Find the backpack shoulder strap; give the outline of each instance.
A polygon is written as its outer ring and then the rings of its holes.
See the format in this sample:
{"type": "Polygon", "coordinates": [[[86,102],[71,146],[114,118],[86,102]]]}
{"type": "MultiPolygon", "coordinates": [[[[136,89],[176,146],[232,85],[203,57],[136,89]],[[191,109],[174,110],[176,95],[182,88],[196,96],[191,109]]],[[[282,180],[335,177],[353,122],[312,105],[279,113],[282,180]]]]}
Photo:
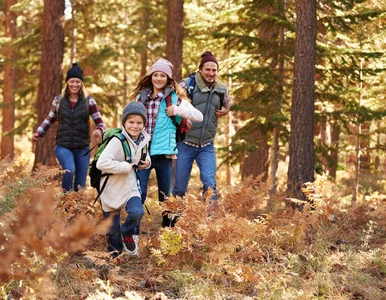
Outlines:
{"type": "Polygon", "coordinates": [[[59,112],[59,108],[61,101],[63,97],[62,94],[60,94],[55,98],[57,98],[56,105],[56,110],[57,114],[59,112]]]}
{"type": "Polygon", "coordinates": [[[188,96],[192,101],[193,99],[193,92],[196,85],[196,80],[195,78],[196,72],[192,72],[194,73],[189,74],[189,78],[187,84],[187,92],[188,96]]]}
{"type": "Polygon", "coordinates": [[[120,133],[113,136],[117,137],[121,141],[124,151],[126,159],[125,160],[130,163],[132,162],[131,151],[130,152],[130,147],[126,138],[122,133],[120,133]]]}
{"type": "Polygon", "coordinates": [[[225,95],[224,93],[221,93],[219,94],[220,98],[220,111],[222,109],[224,101],[225,95]]]}
{"type": "MultiPolygon", "coordinates": [[[[173,105],[177,105],[178,99],[177,94],[174,92],[170,94],[165,98],[166,104],[166,106],[169,107],[173,105]]],[[[170,116],[170,118],[175,126],[178,127],[179,124],[177,120],[176,116],[170,116]]]]}

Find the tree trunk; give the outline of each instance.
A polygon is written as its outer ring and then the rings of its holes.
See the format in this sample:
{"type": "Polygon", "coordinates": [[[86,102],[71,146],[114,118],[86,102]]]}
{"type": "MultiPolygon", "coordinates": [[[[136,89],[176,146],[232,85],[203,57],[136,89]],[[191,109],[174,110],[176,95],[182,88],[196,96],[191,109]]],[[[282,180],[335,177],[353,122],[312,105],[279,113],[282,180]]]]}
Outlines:
{"type": "MultiPolygon", "coordinates": [[[[277,123],[274,128],[272,132],[272,143],[270,157],[270,164],[269,168],[270,172],[270,182],[269,199],[267,203],[267,209],[270,210],[272,209],[277,191],[277,174],[279,163],[279,157],[280,147],[279,138],[281,130],[281,126],[277,123]]],[[[284,52],[279,56],[279,75],[280,93],[283,94],[283,88],[285,84],[284,79],[284,69],[285,57],[284,52]]],[[[285,28],[283,24],[280,28],[280,48],[284,50],[285,42],[285,28]]],[[[277,113],[280,113],[282,109],[282,102],[281,97],[277,97],[274,104],[276,107],[277,113]]],[[[281,0],[278,4],[280,13],[284,17],[286,7],[285,0],[281,0]]]]}
{"type": "MultiPolygon", "coordinates": [[[[60,93],[62,81],[62,66],[64,47],[64,16],[65,0],[45,0],[44,4],[42,34],[42,42],[40,68],[40,79],[38,89],[38,94],[36,104],[36,108],[38,116],[38,124],[41,124],[50,110],[53,98],[60,93]]],[[[36,146],[34,168],[38,164],[51,165],[55,165],[54,147],[56,131],[56,126],[52,127],[43,139],[40,139],[36,146]]]]}
{"type": "Polygon", "coordinates": [[[140,58],[141,66],[140,77],[142,77],[146,75],[147,71],[147,63],[148,57],[147,48],[144,48],[142,52],[141,53],[140,58]]]}
{"type": "Polygon", "coordinates": [[[10,38],[10,42],[4,49],[4,55],[5,59],[4,68],[4,75],[3,98],[4,106],[2,110],[2,127],[1,150],[1,159],[4,159],[8,155],[10,159],[14,159],[14,135],[11,133],[14,128],[15,116],[15,104],[14,100],[15,78],[15,70],[13,67],[13,63],[15,59],[15,55],[11,43],[16,37],[16,14],[9,8],[17,2],[14,0],[6,0],[5,21],[6,37],[10,38]]]}
{"type": "MultiPolygon", "coordinates": [[[[150,4],[149,1],[142,1],[141,13],[140,24],[140,34],[146,37],[146,33],[149,28],[150,16],[149,12],[150,8],[150,4]]],[[[148,40],[144,39],[140,46],[141,51],[140,54],[140,61],[141,67],[140,76],[141,78],[147,74],[148,54],[148,50],[147,41],[148,40]]]]}
{"type": "Polygon", "coordinates": [[[266,139],[266,135],[257,130],[252,133],[252,139],[256,142],[258,149],[252,152],[247,152],[247,155],[243,163],[242,173],[241,171],[242,178],[249,176],[257,177],[258,176],[262,176],[260,180],[264,182],[266,181],[268,177],[269,155],[269,147],[266,139]]]}
{"type": "Polygon", "coordinates": [[[363,122],[361,126],[361,134],[362,138],[360,139],[361,147],[360,166],[361,166],[360,170],[361,174],[365,175],[369,173],[370,173],[371,167],[371,161],[370,157],[371,157],[370,151],[371,153],[370,146],[371,148],[370,141],[370,122],[363,122]]]}
{"type": "Polygon", "coordinates": [[[335,150],[331,150],[330,155],[332,163],[332,164],[329,168],[329,176],[334,179],[335,182],[336,178],[336,173],[338,164],[338,160],[339,138],[340,128],[336,123],[332,123],[334,124],[331,124],[331,146],[335,150]]]}
{"type": "Polygon", "coordinates": [[[314,144],[313,140],[314,120],[314,90],[315,84],[314,80],[315,70],[316,44],[316,0],[298,0],[296,3],[296,39],[295,46],[294,77],[294,83],[292,96],[291,117],[291,132],[289,144],[289,154],[290,158],[289,163],[287,189],[288,196],[303,200],[305,200],[305,196],[301,190],[302,183],[314,181],[314,144]]]}
{"type": "Polygon", "coordinates": [[[184,16],[183,5],[184,0],[169,0],[168,3],[167,28],[166,42],[166,57],[174,66],[173,75],[177,82],[181,80],[182,76],[182,66],[183,32],[183,20],[184,16]]]}

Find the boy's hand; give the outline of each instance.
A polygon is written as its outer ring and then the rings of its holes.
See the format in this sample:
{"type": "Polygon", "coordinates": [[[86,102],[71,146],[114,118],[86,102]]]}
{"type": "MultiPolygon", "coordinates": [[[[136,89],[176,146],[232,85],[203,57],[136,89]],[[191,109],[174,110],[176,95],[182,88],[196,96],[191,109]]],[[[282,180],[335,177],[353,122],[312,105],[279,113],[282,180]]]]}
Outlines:
{"type": "Polygon", "coordinates": [[[138,165],[138,170],[140,170],[148,168],[150,164],[150,162],[146,160],[140,160],[139,164],[138,165]]]}

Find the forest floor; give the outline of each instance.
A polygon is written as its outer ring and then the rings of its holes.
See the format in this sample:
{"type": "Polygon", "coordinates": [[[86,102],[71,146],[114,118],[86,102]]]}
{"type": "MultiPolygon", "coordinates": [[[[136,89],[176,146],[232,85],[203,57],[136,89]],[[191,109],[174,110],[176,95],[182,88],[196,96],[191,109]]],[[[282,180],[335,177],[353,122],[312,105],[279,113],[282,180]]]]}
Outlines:
{"type": "MultiPolygon", "coordinates": [[[[87,215],[96,193],[89,187],[78,193],[60,194],[58,170],[42,168],[32,175],[23,163],[1,161],[0,166],[0,254],[0,296],[4,299],[376,299],[386,299],[386,196],[378,192],[369,193],[353,205],[347,185],[333,183],[324,178],[319,178],[313,184],[305,185],[304,192],[314,204],[312,209],[307,203],[302,212],[289,208],[284,195],[278,195],[268,207],[268,189],[265,183],[250,179],[236,186],[222,186],[215,214],[208,217],[208,204],[202,201],[199,185],[193,182],[185,199],[171,199],[160,205],[155,199],[156,191],[152,186],[147,204],[150,214],[145,213],[141,226],[138,258],[123,254],[112,260],[106,250],[106,224],[103,220],[98,202],[87,215]],[[174,228],[161,228],[161,214],[165,209],[182,214],[174,228]]],[[[384,184],[383,179],[378,177],[378,184],[384,184]]]]}

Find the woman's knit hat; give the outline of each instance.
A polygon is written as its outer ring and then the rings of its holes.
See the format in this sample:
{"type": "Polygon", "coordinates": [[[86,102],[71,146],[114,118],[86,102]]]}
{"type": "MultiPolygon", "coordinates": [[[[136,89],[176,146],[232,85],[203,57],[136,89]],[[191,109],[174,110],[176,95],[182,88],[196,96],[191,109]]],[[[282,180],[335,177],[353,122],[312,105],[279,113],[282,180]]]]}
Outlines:
{"type": "Polygon", "coordinates": [[[172,73],[173,67],[172,63],[165,59],[161,58],[160,57],[150,68],[150,69],[149,73],[151,74],[157,71],[160,71],[164,73],[170,78],[172,78],[172,73]]]}
{"type": "Polygon", "coordinates": [[[71,78],[77,78],[83,81],[83,70],[79,67],[77,63],[73,63],[72,67],[67,71],[66,82],[71,78]]]}
{"type": "Polygon", "coordinates": [[[143,119],[145,125],[147,122],[147,112],[145,106],[140,102],[132,101],[124,107],[122,115],[122,124],[124,124],[129,116],[134,114],[135,115],[140,115],[143,119]]]}
{"type": "Polygon", "coordinates": [[[207,51],[203,53],[201,57],[202,57],[199,67],[200,70],[201,68],[205,63],[210,61],[216,63],[218,68],[219,66],[218,62],[216,58],[210,51],[207,51]]]}

